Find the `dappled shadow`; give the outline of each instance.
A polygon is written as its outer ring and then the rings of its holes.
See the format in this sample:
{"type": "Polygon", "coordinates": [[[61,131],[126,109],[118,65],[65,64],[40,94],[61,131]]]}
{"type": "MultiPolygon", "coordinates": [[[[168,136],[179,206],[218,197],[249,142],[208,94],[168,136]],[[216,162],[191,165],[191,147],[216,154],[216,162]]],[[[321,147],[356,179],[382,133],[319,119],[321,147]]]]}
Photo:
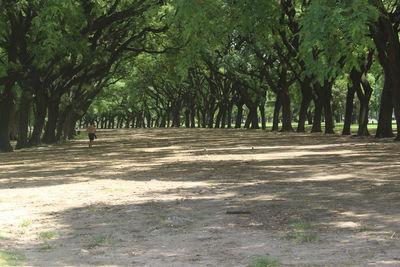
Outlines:
{"type": "Polygon", "coordinates": [[[308,264],[336,264],[331,255],[341,255],[341,260],[364,266],[372,260],[381,266],[384,259],[400,265],[396,252],[400,247],[400,240],[397,236],[400,218],[400,175],[400,144],[371,138],[363,139],[333,135],[287,134],[240,130],[140,129],[99,133],[94,149],[86,149],[86,140],[77,140],[64,145],[25,150],[9,154],[0,154],[0,189],[38,189],[49,186],[74,184],[78,188],[83,182],[117,181],[146,189],[109,188],[102,184],[88,201],[66,209],[46,212],[45,216],[60,235],[49,242],[55,246],[51,254],[42,252],[43,241],[32,241],[19,248],[24,251],[32,266],[40,266],[49,261],[54,266],[91,266],[95,265],[142,266],[150,262],[155,266],[172,266],[178,259],[182,266],[247,266],[249,255],[268,252],[286,260],[284,264],[296,264],[298,256],[308,250],[308,264]],[[284,238],[294,220],[310,222],[318,236],[318,244],[312,243],[296,245],[284,238]],[[270,248],[269,242],[277,243],[282,249],[270,248]],[[111,202],[101,202],[101,196],[107,196],[111,202]],[[232,210],[244,214],[226,214],[232,210]],[[293,251],[289,254],[284,248],[289,248],[293,251]],[[203,248],[212,247],[212,252],[203,248]]]}

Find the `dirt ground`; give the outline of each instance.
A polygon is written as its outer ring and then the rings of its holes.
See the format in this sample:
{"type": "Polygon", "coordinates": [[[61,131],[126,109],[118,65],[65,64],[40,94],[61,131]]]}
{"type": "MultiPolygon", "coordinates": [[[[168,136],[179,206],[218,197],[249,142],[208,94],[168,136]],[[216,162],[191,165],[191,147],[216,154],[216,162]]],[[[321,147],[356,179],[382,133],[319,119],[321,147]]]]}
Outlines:
{"type": "Polygon", "coordinates": [[[77,140],[66,144],[22,150],[12,153],[0,153],[0,249],[1,255],[14,255],[17,261],[3,260],[3,265],[17,264],[24,266],[248,266],[263,257],[279,261],[282,266],[400,266],[400,144],[388,139],[363,138],[304,134],[283,134],[258,131],[202,129],[140,129],[134,130],[100,131],[94,147],[89,150],[86,140],[77,140]]]}

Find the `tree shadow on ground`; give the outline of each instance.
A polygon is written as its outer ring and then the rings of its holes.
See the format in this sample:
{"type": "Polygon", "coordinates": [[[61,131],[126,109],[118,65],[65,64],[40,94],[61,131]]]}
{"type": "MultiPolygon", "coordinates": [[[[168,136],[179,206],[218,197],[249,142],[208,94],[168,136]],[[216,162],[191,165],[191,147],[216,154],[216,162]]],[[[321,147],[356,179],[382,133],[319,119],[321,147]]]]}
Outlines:
{"type": "Polygon", "coordinates": [[[144,194],[123,195],[125,204],[103,203],[97,202],[46,214],[52,221],[59,236],[47,242],[54,246],[51,253],[42,250],[44,241],[29,242],[19,248],[26,253],[32,267],[51,262],[53,266],[91,266],[95,265],[142,266],[150,261],[154,265],[172,266],[177,260],[193,266],[232,266],[236,264],[248,264],[247,256],[262,250],[286,259],[287,264],[296,263],[296,257],[307,249],[310,264],[332,264],[331,254],[341,255],[342,261],[354,261],[361,266],[369,261],[386,259],[399,263],[394,256],[400,247],[400,243],[394,234],[398,232],[400,189],[399,144],[372,139],[358,139],[337,136],[268,134],[263,132],[211,130],[174,130],[145,130],[105,132],[92,150],[83,147],[86,141],[79,140],[65,145],[17,152],[2,160],[0,167],[0,189],[39,188],[45,186],[79,183],[83,181],[114,180],[150,183],[181,182],[179,187],[148,191],[144,194]],[[294,220],[310,223],[318,234],[318,243],[295,244],[285,238],[294,220]],[[283,248],[272,251],[269,242],[283,248]],[[245,214],[227,214],[227,211],[238,211],[245,214]],[[213,251],[206,251],[205,247],[211,247],[213,251]],[[73,259],[67,255],[77,255],[73,259]],[[284,250],[291,248],[293,253],[284,250]]]}

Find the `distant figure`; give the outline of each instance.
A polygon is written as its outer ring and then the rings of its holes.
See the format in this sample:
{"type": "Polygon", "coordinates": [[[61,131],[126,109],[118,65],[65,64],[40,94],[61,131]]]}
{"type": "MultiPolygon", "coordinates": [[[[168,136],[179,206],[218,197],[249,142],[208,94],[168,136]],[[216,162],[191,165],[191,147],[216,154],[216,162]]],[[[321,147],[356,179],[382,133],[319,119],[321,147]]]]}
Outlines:
{"type": "Polygon", "coordinates": [[[93,144],[94,140],[96,137],[96,128],[92,122],[86,129],[87,134],[88,132],[89,142],[89,148],[91,148],[93,144]]]}

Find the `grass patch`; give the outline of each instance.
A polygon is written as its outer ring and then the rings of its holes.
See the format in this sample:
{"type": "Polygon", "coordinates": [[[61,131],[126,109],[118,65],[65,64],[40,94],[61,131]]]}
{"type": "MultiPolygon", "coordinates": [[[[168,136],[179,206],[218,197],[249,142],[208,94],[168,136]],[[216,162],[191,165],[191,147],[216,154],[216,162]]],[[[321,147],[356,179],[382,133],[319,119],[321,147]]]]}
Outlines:
{"type": "Polygon", "coordinates": [[[16,251],[0,251],[0,266],[19,266],[18,261],[24,260],[25,258],[22,254],[16,251]]]}
{"type": "Polygon", "coordinates": [[[314,242],[317,238],[317,234],[309,231],[314,227],[310,223],[297,219],[289,219],[289,227],[290,232],[285,235],[286,239],[294,241],[298,243],[307,243],[314,242]]]}
{"type": "Polygon", "coordinates": [[[98,213],[105,214],[108,210],[110,208],[104,207],[99,207],[101,208],[95,207],[90,207],[85,210],[88,212],[94,213],[98,213]]]}
{"type": "Polygon", "coordinates": [[[363,225],[359,227],[358,230],[360,232],[366,232],[374,230],[372,227],[365,225],[363,225]]]}
{"type": "Polygon", "coordinates": [[[41,246],[39,250],[42,251],[46,251],[50,250],[54,248],[54,246],[48,243],[44,244],[43,246],[41,246]]]}
{"type": "Polygon", "coordinates": [[[297,232],[293,232],[292,233],[288,233],[285,237],[286,239],[294,241],[298,243],[310,243],[316,241],[317,237],[317,234],[315,233],[309,233],[297,232]]]}
{"type": "Polygon", "coordinates": [[[52,232],[43,232],[45,233],[39,233],[38,236],[40,239],[51,239],[58,236],[56,233],[52,232]]]}
{"type": "Polygon", "coordinates": [[[109,239],[105,237],[97,236],[95,236],[91,238],[89,242],[89,245],[92,247],[104,244],[110,243],[110,239],[109,239]]]}
{"type": "Polygon", "coordinates": [[[86,131],[84,130],[86,129],[81,129],[80,128],[79,133],[78,133],[73,137],[76,139],[82,139],[87,138],[85,139],[89,138],[86,136],[88,136],[86,131]]]}
{"type": "Polygon", "coordinates": [[[9,238],[8,237],[1,234],[0,235],[0,241],[3,240],[9,240],[9,238]]]}
{"type": "Polygon", "coordinates": [[[13,238],[11,238],[6,234],[4,234],[4,232],[0,230],[0,241],[5,240],[10,240],[13,238]]]}
{"type": "Polygon", "coordinates": [[[26,219],[22,221],[19,225],[21,227],[26,227],[32,224],[33,221],[30,219],[26,219]]]}
{"type": "Polygon", "coordinates": [[[277,266],[281,265],[280,261],[276,259],[272,259],[267,257],[259,257],[250,264],[249,267],[268,267],[277,266]]]}
{"type": "Polygon", "coordinates": [[[288,227],[292,230],[297,231],[306,231],[312,229],[312,225],[310,223],[298,220],[292,220],[290,226],[288,227]]]}

